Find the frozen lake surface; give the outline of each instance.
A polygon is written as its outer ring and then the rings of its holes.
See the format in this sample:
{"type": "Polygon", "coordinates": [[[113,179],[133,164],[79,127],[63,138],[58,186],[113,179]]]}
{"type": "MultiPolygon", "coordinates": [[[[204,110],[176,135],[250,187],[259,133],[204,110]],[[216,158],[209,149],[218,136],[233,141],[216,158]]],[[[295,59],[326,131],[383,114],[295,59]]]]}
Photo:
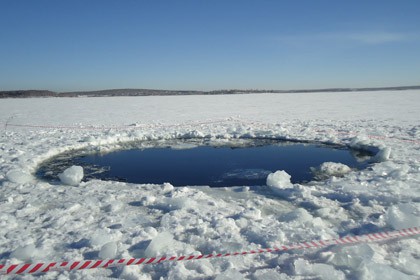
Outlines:
{"type": "MultiPolygon", "coordinates": [[[[217,96],[156,96],[142,97],[2,99],[0,103],[1,132],[0,140],[0,265],[109,258],[125,258],[220,253],[254,250],[299,242],[375,233],[420,226],[420,90],[396,91],[283,94],[253,94],[217,96]],[[125,149],[128,142],[166,141],[176,138],[226,139],[251,138],[269,138],[332,143],[357,149],[370,149],[375,153],[368,168],[349,171],[337,164],[324,165],[318,169],[318,175],[328,175],[326,179],[303,184],[290,182],[286,171],[276,170],[264,186],[215,188],[191,185],[177,188],[170,184],[142,184],[91,179],[52,183],[34,176],[40,164],[58,155],[82,149],[90,152],[103,154],[125,149]]],[[[39,276],[43,279],[241,279],[420,279],[420,244],[418,236],[381,242],[303,250],[292,250],[281,253],[241,256],[119,268],[51,272],[39,276]]],[[[5,276],[4,279],[39,279],[27,276],[5,276]]],[[[78,179],[81,172],[75,172],[66,178],[78,179]]]]}
{"type": "Polygon", "coordinates": [[[85,180],[95,179],[120,181],[144,184],[161,184],[168,182],[175,186],[192,186],[197,185],[218,187],[265,185],[268,174],[282,169],[291,175],[291,183],[303,183],[313,180],[316,174],[310,169],[315,169],[325,162],[336,162],[344,164],[357,170],[367,166],[370,153],[334,145],[301,143],[276,140],[252,139],[209,140],[191,139],[166,140],[127,144],[126,149],[114,151],[107,153],[94,153],[84,150],[80,150],[59,155],[45,162],[40,168],[37,173],[41,178],[52,181],[57,180],[59,174],[72,165],[83,166],[85,180]]]}

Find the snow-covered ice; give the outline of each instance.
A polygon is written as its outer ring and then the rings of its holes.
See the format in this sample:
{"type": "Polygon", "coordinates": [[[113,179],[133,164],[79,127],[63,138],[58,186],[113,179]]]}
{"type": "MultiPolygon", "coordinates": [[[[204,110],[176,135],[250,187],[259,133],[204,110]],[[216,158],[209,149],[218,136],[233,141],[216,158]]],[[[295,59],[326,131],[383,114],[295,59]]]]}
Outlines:
{"type": "MultiPolygon", "coordinates": [[[[371,233],[420,225],[420,91],[279,94],[249,94],[243,95],[80,98],[0,99],[0,119],[3,123],[0,144],[0,264],[112,258],[144,257],[155,254],[178,255],[222,253],[270,247],[310,240],[335,238],[340,236],[371,233]],[[328,178],[306,184],[291,184],[287,174],[273,173],[265,186],[239,186],[232,188],[213,189],[203,186],[173,187],[170,182],[160,185],[147,184],[141,185],[118,182],[93,180],[81,183],[80,170],[65,176],[62,184],[41,181],[34,176],[38,164],[54,155],[80,148],[90,149],[94,152],[105,152],[124,147],[126,142],[142,140],[164,140],[188,137],[220,138],[259,137],[328,142],[366,149],[377,154],[368,169],[357,171],[334,165],[324,168],[328,178]],[[12,126],[25,124],[33,127],[12,126]]],[[[420,275],[420,246],[418,237],[383,242],[278,253],[117,268],[54,272],[41,275],[42,279],[217,279],[417,279],[420,275]]],[[[17,279],[33,279],[31,275],[4,278],[17,279]]]]}

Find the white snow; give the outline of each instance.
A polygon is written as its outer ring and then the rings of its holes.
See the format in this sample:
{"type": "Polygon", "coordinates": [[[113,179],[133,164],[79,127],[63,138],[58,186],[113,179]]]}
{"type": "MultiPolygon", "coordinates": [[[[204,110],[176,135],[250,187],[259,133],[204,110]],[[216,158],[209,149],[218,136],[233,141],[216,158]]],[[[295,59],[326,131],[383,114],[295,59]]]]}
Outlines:
{"type": "Polygon", "coordinates": [[[82,180],[84,175],[83,171],[83,167],[79,166],[71,166],[58,175],[59,179],[65,184],[73,186],[77,186],[81,181],[82,180]]]}
{"type": "MultiPolygon", "coordinates": [[[[420,225],[420,90],[407,91],[283,94],[259,94],[206,96],[8,99],[0,99],[0,119],[3,123],[0,141],[0,264],[79,260],[105,258],[130,258],[156,254],[177,255],[223,253],[271,247],[303,241],[334,238],[347,235],[371,233],[420,225]],[[213,189],[203,186],[173,187],[169,182],[161,185],[145,184],[141,185],[118,182],[93,180],[82,182],[81,171],[73,168],[62,184],[41,181],[34,176],[38,164],[56,154],[84,147],[94,152],[105,152],[125,147],[127,142],[142,140],[164,140],[183,137],[204,137],[226,140],[242,137],[276,138],[326,142],[366,149],[377,154],[367,169],[349,171],[342,166],[331,165],[325,169],[327,173],[339,172],[328,179],[302,184],[291,184],[288,175],[279,171],[267,177],[267,186],[239,186],[232,188],[213,189]],[[17,127],[12,124],[27,124],[35,127],[17,127]]],[[[296,250],[273,254],[251,255],[119,268],[53,272],[41,275],[42,279],[213,279],[388,279],[418,279],[420,275],[420,246],[418,237],[349,246],[335,246],[314,250],[296,250]]],[[[256,169],[236,174],[247,176],[266,176],[265,171],[256,169]]],[[[35,276],[25,275],[4,279],[35,279],[35,276]]]]}

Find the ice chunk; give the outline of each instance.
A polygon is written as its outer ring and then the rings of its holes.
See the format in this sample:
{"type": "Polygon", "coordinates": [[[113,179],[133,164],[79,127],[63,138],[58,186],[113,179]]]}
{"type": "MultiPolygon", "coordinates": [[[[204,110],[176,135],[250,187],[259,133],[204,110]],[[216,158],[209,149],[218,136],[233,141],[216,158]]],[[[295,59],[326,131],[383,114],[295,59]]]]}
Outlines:
{"type": "Polygon", "coordinates": [[[173,198],[166,198],[162,199],[160,203],[158,204],[160,208],[166,211],[170,211],[177,210],[185,208],[195,208],[197,203],[197,202],[192,200],[187,197],[175,197],[173,198]]]}
{"type": "Polygon", "coordinates": [[[247,209],[243,211],[239,214],[240,216],[241,217],[242,217],[253,220],[260,220],[262,218],[261,215],[262,214],[260,209],[254,208],[250,208],[252,209],[247,209]]]}
{"type": "Polygon", "coordinates": [[[346,247],[336,247],[337,252],[332,259],[332,263],[337,266],[343,266],[351,268],[357,270],[362,264],[371,262],[375,254],[375,252],[369,244],[359,244],[354,246],[346,247]]]}
{"type": "Polygon", "coordinates": [[[407,204],[400,204],[391,206],[387,211],[385,215],[385,221],[395,229],[400,229],[412,227],[420,225],[420,213],[414,205],[406,203],[407,204]]]}
{"type": "Polygon", "coordinates": [[[31,179],[32,181],[32,176],[29,174],[23,171],[19,170],[11,170],[13,171],[9,171],[6,175],[6,179],[14,183],[23,184],[29,182],[31,179]]]}
{"type": "Polygon", "coordinates": [[[418,279],[397,270],[387,265],[371,262],[362,268],[362,272],[360,276],[361,279],[371,279],[392,280],[397,279],[401,280],[418,279]]]}
{"type": "Polygon", "coordinates": [[[405,164],[403,165],[401,165],[398,169],[392,170],[394,171],[389,172],[389,176],[395,179],[400,179],[406,175],[409,171],[410,168],[409,165],[405,164]]]}
{"type": "Polygon", "coordinates": [[[72,167],[68,168],[58,175],[59,179],[65,184],[69,185],[76,186],[80,183],[84,176],[83,167],[79,166],[70,166],[72,167]]]}
{"type": "Polygon", "coordinates": [[[119,279],[130,280],[152,280],[152,279],[151,275],[142,271],[143,267],[135,265],[130,265],[132,266],[123,266],[122,269],[121,273],[118,277],[119,279]]]}
{"type": "Polygon", "coordinates": [[[276,193],[280,190],[293,187],[293,185],[290,181],[291,176],[286,172],[282,170],[279,170],[274,173],[270,173],[267,177],[266,182],[267,186],[270,187],[271,190],[276,193]]]}
{"type": "Polygon", "coordinates": [[[91,232],[90,243],[93,246],[101,246],[110,241],[110,237],[107,231],[103,229],[99,229],[92,233],[91,232]]]}
{"type": "Polygon", "coordinates": [[[295,270],[296,274],[304,276],[316,276],[320,278],[321,279],[327,279],[325,280],[332,279],[330,280],[346,279],[344,273],[335,269],[333,266],[325,264],[319,263],[312,264],[307,261],[308,260],[301,259],[297,259],[294,263],[295,270]]]}
{"type": "Polygon", "coordinates": [[[117,244],[114,242],[108,242],[102,246],[98,255],[100,259],[110,259],[115,258],[117,251],[117,244]]]}
{"type": "Polygon", "coordinates": [[[233,269],[231,268],[218,275],[215,279],[216,280],[240,280],[245,279],[243,275],[238,271],[235,269],[233,269]]]}
{"type": "Polygon", "coordinates": [[[269,170],[259,169],[254,168],[256,169],[235,169],[230,171],[226,173],[221,176],[225,179],[228,179],[235,178],[251,180],[256,179],[262,179],[267,177],[267,175],[271,173],[269,170]]]}
{"type": "Polygon", "coordinates": [[[324,162],[317,168],[311,168],[311,170],[314,174],[316,179],[326,179],[332,176],[336,176],[337,177],[342,176],[350,172],[351,172],[351,168],[346,165],[341,163],[329,162],[324,162]]]}
{"type": "Polygon", "coordinates": [[[258,269],[253,275],[253,279],[258,279],[277,280],[281,280],[290,279],[287,275],[283,274],[281,274],[274,269],[258,269]]]}
{"type": "Polygon", "coordinates": [[[174,241],[173,236],[171,233],[167,232],[162,232],[152,239],[152,240],[148,246],[145,251],[145,255],[148,257],[152,257],[164,253],[163,251],[167,248],[168,248],[172,245],[174,241]]]}
{"type": "Polygon", "coordinates": [[[35,245],[31,244],[21,247],[19,247],[11,253],[10,257],[13,258],[19,259],[23,261],[29,261],[34,256],[36,248],[35,245]]]}
{"type": "Polygon", "coordinates": [[[164,192],[169,192],[173,190],[174,190],[174,186],[172,184],[168,183],[164,183],[161,187],[164,192]]]}
{"type": "Polygon", "coordinates": [[[349,145],[351,148],[368,150],[371,151],[373,151],[374,147],[371,145],[371,141],[368,137],[363,135],[364,136],[360,135],[361,136],[357,136],[351,139],[349,145]]]}
{"type": "Polygon", "coordinates": [[[152,204],[156,201],[156,197],[151,195],[150,195],[143,197],[140,202],[141,204],[141,205],[145,206],[154,205],[152,204]]]}
{"type": "Polygon", "coordinates": [[[306,223],[313,220],[313,216],[306,210],[302,208],[298,208],[294,210],[283,215],[282,216],[282,221],[289,222],[296,222],[300,224],[305,223],[306,223]]]}
{"type": "Polygon", "coordinates": [[[386,147],[382,149],[370,160],[373,162],[382,162],[387,161],[390,157],[391,153],[391,149],[390,147],[386,147]]]}

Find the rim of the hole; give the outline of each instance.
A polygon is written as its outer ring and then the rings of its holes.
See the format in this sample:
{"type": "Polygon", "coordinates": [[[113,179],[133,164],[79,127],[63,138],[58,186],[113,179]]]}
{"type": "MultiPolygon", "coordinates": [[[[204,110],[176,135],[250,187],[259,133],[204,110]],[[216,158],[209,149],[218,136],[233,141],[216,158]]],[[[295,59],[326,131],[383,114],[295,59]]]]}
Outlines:
{"type": "MultiPolygon", "coordinates": [[[[354,148],[347,144],[336,143],[332,142],[313,140],[304,140],[293,138],[290,139],[286,137],[253,137],[243,136],[241,137],[233,137],[229,138],[225,137],[177,137],[169,138],[147,139],[143,139],[112,143],[114,144],[89,146],[78,148],[71,148],[68,150],[54,155],[45,159],[37,165],[32,175],[38,180],[42,182],[47,182],[51,184],[59,184],[59,180],[51,180],[43,178],[39,173],[41,168],[61,156],[71,155],[74,157],[80,157],[97,154],[101,155],[126,150],[142,149],[165,148],[171,147],[171,145],[162,144],[167,141],[170,144],[176,144],[169,141],[198,141],[193,144],[204,144],[202,145],[197,145],[197,147],[201,146],[218,147],[235,147],[230,145],[229,146],[229,141],[245,140],[270,141],[279,143],[283,142],[293,144],[313,144],[313,145],[329,147],[335,149],[343,150],[347,149],[351,151],[360,152],[372,158],[375,155],[377,147],[371,146],[365,148],[354,148]],[[211,146],[211,142],[207,143],[204,141],[228,141],[225,143],[220,143],[223,145],[215,146],[211,146]],[[161,142],[160,144],[147,146],[138,146],[142,143],[155,143],[161,142]],[[108,148],[106,151],[94,150],[101,147],[108,148]]],[[[122,182],[115,180],[106,180],[109,181],[122,182]]],[[[243,146],[241,147],[245,148],[248,146],[243,146]]]]}

